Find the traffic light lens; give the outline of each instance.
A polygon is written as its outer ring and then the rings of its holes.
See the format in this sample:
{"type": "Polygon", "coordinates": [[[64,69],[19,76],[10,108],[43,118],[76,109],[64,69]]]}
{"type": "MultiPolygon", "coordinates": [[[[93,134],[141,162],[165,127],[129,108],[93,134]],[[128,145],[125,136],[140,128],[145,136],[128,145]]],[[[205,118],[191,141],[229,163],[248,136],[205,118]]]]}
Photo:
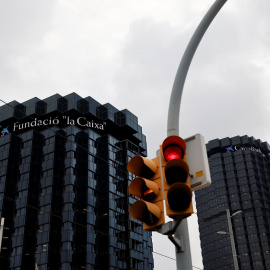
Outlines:
{"type": "Polygon", "coordinates": [[[170,185],[174,184],[175,183],[180,182],[185,183],[187,179],[188,176],[186,171],[183,168],[174,166],[169,168],[168,168],[165,173],[167,183],[170,185]]]}
{"type": "Polygon", "coordinates": [[[163,154],[166,161],[174,160],[175,159],[181,159],[183,155],[183,153],[182,149],[175,145],[171,145],[171,146],[166,147],[164,150],[163,154]]]}
{"type": "Polygon", "coordinates": [[[145,209],[143,215],[142,219],[144,223],[148,224],[146,225],[151,225],[155,224],[158,220],[158,219],[155,215],[148,211],[148,209],[145,209]]]}
{"type": "Polygon", "coordinates": [[[147,190],[143,192],[143,196],[142,199],[147,201],[151,201],[155,199],[156,198],[156,194],[152,191],[154,190],[148,189],[147,190]]]}
{"type": "Polygon", "coordinates": [[[149,167],[144,164],[143,164],[141,168],[141,170],[140,175],[144,177],[144,178],[151,179],[155,174],[156,173],[152,171],[149,167]]]}
{"type": "Polygon", "coordinates": [[[168,198],[168,203],[170,207],[173,211],[182,211],[186,210],[189,206],[191,202],[191,199],[190,194],[189,194],[183,190],[176,189],[170,192],[170,196],[168,198]]]}

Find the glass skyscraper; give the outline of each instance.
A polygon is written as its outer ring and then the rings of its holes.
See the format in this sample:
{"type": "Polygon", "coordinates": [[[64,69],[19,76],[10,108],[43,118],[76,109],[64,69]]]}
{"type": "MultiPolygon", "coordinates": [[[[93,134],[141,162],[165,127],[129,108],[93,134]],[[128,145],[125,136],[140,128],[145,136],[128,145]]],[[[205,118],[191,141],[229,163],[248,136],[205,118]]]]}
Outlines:
{"type": "Polygon", "coordinates": [[[135,115],[125,109],[120,111],[109,104],[101,105],[91,97],[81,98],[76,92],[66,96],[55,95],[42,100],[34,98],[22,103],[15,101],[0,107],[0,217],[5,218],[2,246],[0,257],[0,270],[32,270],[37,266],[38,270],[57,269],[65,270],[82,269],[153,269],[152,242],[151,233],[142,230],[142,224],[129,216],[129,207],[136,200],[126,192],[132,177],[125,168],[131,156],[138,155],[146,156],[146,139],[135,115]]]}
{"type": "Polygon", "coordinates": [[[229,270],[234,269],[232,250],[229,234],[217,234],[218,231],[228,232],[228,223],[225,209],[229,209],[231,215],[237,211],[242,210],[242,214],[230,218],[231,219],[236,249],[238,264],[240,270],[266,270],[270,269],[270,156],[269,158],[270,148],[268,143],[246,136],[237,136],[232,138],[216,139],[211,141],[207,144],[207,148],[212,182],[211,186],[196,192],[196,202],[203,259],[204,270],[229,270]]]}

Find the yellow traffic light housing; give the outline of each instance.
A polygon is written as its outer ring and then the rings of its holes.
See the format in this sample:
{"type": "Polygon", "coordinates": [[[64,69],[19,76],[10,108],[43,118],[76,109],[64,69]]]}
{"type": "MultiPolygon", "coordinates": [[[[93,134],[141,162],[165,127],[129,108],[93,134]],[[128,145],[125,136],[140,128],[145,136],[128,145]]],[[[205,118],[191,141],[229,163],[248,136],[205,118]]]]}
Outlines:
{"type": "Polygon", "coordinates": [[[189,167],[187,163],[187,158],[185,153],[186,149],[186,145],[184,140],[177,136],[171,136],[165,139],[161,147],[161,155],[162,169],[164,189],[165,203],[166,207],[166,213],[169,217],[174,218],[180,216],[184,218],[190,216],[193,212],[192,197],[192,193],[190,185],[189,171],[189,167]]]}
{"type": "Polygon", "coordinates": [[[135,179],[133,179],[129,186],[129,193],[141,199],[137,201],[131,206],[130,211],[130,216],[138,220],[143,222],[144,230],[153,231],[163,224],[165,223],[164,209],[163,204],[163,198],[162,185],[160,171],[159,159],[158,157],[151,160],[140,156],[134,156],[129,162],[127,167],[128,171],[137,176],[135,179]]]}

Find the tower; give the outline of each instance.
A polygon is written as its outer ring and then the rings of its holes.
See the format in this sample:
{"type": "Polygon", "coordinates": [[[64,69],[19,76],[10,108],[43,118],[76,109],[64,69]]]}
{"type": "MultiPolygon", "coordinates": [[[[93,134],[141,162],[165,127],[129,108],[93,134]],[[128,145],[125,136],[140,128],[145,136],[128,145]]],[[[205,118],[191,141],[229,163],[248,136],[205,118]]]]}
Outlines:
{"type": "Polygon", "coordinates": [[[270,248],[269,244],[270,226],[270,198],[269,194],[270,188],[270,162],[269,158],[270,148],[268,144],[252,137],[244,136],[237,136],[232,138],[216,139],[209,142],[207,147],[212,183],[210,187],[195,192],[198,217],[203,260],[205,270],[214,270],[233,269],[233,258],[229,235],[221,235],[216,233],[220,231],[228,232],[228,224],[226,214],[226,209],[229,209],[231,214],[242,209],[242,214],[231,218],[239,267],[239,269],[246,270],[263,270],[270,269],[270,248]]]}
{"type": "Polygon", "coordinates": [[[146,139],[136,116],[126,109],[120,111],[108,103],[103,105],[90,97],[83,98],[73,93],[66,96],[54,95],[43,100],[34,98],[22,103],[15,101],[0,107],[0,129],[1,133],[0,144],[0,216],[5,218],[5,227],[0,260],[1,269],[34,269],[36,264],[39,270],[50,269],[153,269],[152,244],[151,233],[143,231],[141,223],[129,217],[129,207],[133,199],[127,192],[131,178],[126,168],[130,157],[138,154],[146,156],[146,139]]]}

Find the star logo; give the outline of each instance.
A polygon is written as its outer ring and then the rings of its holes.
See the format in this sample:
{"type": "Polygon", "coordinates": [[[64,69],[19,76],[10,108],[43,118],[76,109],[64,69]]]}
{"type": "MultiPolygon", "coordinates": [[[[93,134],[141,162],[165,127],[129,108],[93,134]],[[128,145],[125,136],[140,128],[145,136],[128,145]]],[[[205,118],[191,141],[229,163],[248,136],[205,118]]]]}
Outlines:
{"type": "Polygon", "coordinates": [[[1,137],[5,136],[4,135],[9,133],[8,128],[7,126],[5,129],[4,127],[1,133],[1,137]]]}
{"type": "Polygon", "coordinates": [[[233,152],[234,151],[231,145],[230,147],[226,148],[227,151],[226,152],[232,151],[233,152]]]}

